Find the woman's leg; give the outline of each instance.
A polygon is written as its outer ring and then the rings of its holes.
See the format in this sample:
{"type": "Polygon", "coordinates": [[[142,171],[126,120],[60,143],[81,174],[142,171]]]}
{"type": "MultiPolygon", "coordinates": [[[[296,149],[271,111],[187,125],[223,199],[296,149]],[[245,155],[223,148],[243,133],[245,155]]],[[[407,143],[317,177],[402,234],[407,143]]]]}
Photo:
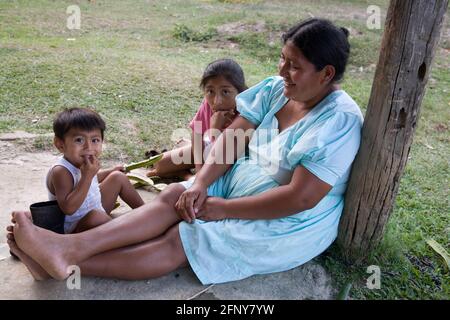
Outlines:
{"type": "Polygon", "coordinates": [[[182,147],[171,150],[164,153],[162,159],[157,162],[151,170],[147,172],[147,176],[151,177],[153,176],[157,176],[166,178],[170,177],[179,176],[180,171],[190,170],[188,169],[194,168],[194,164],[192,154],[192,149],[190,144],[182,147]],[[184,159],[183,163],[176,164],[172,161],[172,157],[175,158],[184,159]]]}
{"type": "MultiPolygon", "coordinates": [[[[92,257],[80,263],[81,274],[84,276],[94,276],[132,280],[147,279],[162,276],[182,266],[187,266],[188,262],[184,252],[178,230],[178,223],[161,237],[138,244],[106,252],[92,257]]],[[[51,277],[41,266],[30,257],[18,248],[14,241],[8,240],[8,244],[12,252],[18,256],[36,280],[43,280],[51,277]]]]}
{"type": "Polygon", "coordinates": [[[43,280],[51,278],[51,276],[36,262],[30,257],[21,250],[19,248],[16,243],[12,240],[8,240],[7,242],[9,246],[11,252],[14,253],[27,268],[35,280],[43,280]]]}
{"type": "Polygon", "coordinates": [[[158,277],[166,274],[188,264],[180,238],[177,224],[170,229],[161,237],[138,244],[109,251],[92,257],[79,264],[82,276],[93,276],[131,280],[138,280],[158,277]]]}
{"type": "Polygon", "coordinates": [[[108,214],[114,209],[114,206],[118,196],[133,209],[142,206],[144,202],[139,194],[130,182],[128,178],[123,172],[115,171],[110,174],[104,179],[100,185],[101,197],[103,207],[108,214]]]}
{"type": "Polygon", "coordinates": [[[185,188],[177,183],[166,188],[156,199],[149,203],[98,227],[84,232],[68,235],[59,235],[33,225],[25,212],[14,212],[14,218],[16,222],[14,226],[14,237],[18,247],[44,268],[51,276],[57,279],[63,279],[67,277],[67,266],[72,265],[77,265],[81,262],[97,254],[111,250],[135,244],[155,238],[166,232],[168,228],[181,221],[174,209],[174,205],[185,188]]]}

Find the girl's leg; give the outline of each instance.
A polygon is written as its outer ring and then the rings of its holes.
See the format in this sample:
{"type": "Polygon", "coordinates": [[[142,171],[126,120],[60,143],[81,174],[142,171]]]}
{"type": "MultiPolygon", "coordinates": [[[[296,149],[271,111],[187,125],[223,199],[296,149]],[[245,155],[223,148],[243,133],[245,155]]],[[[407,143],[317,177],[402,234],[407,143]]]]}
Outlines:
{"type": "Polygon", "coordinates": [[[164,178],[178,176],[178,172],[188,170],[194,168],[194,164],[192,154],[192,149],[190,144],[189,144],[182,147],[171,150],[164,153],[162,159],[155,163],[154,168],[147,172],[147,176],[151,177],[153,176],[166,177],[164,178]],[[185,163],[176,164],[172,161],[172,157],[182,159],[186,159],[185,163]]]}
{"type": "Polygon", "coordinates": [[[38,263],[53,277],[57,279],[63,279],[67,277],[67,267],[81,262],[97,254],[118,248],[124,247],[155,238],[166,232],[168,228],[181,221],[174,209],[174,205],[185,188],[177,183],[168,187],[152,202],[136,209],[109,222],[87,231],[68,235],[60,235],[38,227],[34,226],[28,217],[26,212],[14,212],[14,219],[16,223],[14,227],[14,237],[18,247],[38,263]]]}
{"type": "Polygon", "coordinates": [[[83,276],[93,276],[131,280],[138,280],[158,277],[166,274],[182,266],[188,265],[179,234],[177,224],[170,229],[161,237],[138,244],[109,251],[92,257],[84,261],[79,265],[83,276]]]}
{"type": "Polygon", "coordinates": [[[132,209],[142,206],[144,202],[138,193],[129,181],[128,177],[123,173],[118,171],[114,171],[105,178],[100,185],[100,189],[101,193],[103,207],[106,211],[109,214],[113,209],[118,196],[129,205],[132,209]]]}
{"type": "Polygon", "coordinates": [[[102,211],[96,210],[92,210],[81,219],[78,223],[73,233],[77,233],[85,231],[96,227],[107,222],[111,221],[112,219],[109,215],[102,211]]]}

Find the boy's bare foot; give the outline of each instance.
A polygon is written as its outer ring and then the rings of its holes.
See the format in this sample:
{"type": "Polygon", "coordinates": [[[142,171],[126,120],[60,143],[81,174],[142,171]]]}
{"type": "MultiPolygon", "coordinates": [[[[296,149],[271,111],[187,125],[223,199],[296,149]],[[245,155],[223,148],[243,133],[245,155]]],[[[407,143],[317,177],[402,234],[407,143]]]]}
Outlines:
{"type": "Polygon", "coordinates": [[[59,280],[63,280],[69,276],[68,267],[73,264],[69,261],[70,247],[66,237],[38,227],[32,224],[26,213],[26,212],[13,212],[13,220],[16,222],[14,226],[14,238],[17,245],[23,252],[29,256],[36,262],[52,277],[59,280]]]}
{"type": "Polygon", "coordinates": [[[8,240],[7,242],[9,246],[11,254],[12,253],[13,254],[24,263],[27,268],[30,272],[34,279],[39,281],[51,278],[49,274],[37,263],[30,257],[23,252],[17,245],[14,241],[8,240]]]}

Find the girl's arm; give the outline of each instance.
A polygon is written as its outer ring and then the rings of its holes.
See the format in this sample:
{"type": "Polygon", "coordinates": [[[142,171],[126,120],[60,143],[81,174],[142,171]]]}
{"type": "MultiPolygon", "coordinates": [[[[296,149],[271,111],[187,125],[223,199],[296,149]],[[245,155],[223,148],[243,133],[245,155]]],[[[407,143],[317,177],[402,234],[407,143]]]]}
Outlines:
{"type": "Polygon", "coordinates": [[[299,166],[295,170],[290,183],[270,190],[257,195],[226,200],[221,198],[208,198],[203,207],[198,211],[197,218],[205,220],[218,220],[228,218],[251,219],[275,219],[291,215],[315,207],[324,196],[330,191],[332,187],[318,178],[303,167],[299,166]]]}
{"type": "Polygon", "coordinates": [[[192,131],[191,136],[191,144],[192,148],[191,149],[193,162],[194,160],[195,172],[197,173],[199,172],[203,165],[203,157],[204,145],[203,140],[201,134],[197,134],[192,131]]]}

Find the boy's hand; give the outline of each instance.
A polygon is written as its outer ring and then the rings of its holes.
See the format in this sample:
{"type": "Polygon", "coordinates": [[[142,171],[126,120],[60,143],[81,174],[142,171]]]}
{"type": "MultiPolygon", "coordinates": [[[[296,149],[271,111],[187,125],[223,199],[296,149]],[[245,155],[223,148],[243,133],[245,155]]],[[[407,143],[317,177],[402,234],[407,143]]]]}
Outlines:
{"type": "Polygon", "coordinates": [[[86,178],[93,179],[94,176],[96,176],[100,168],[100,163],[97,157],[92,155],[88,156],[83,156],[84,162],[81,166],[80,169],[82,176],[85,176],[86,178]]]}
{"type": "Polygon", "coordinates": [[[212,115],[210,120],[210,124],[211,128],[216,128],[214,129],[222,130],[229,126],[232,122],[234,119],[236,114],[234,110],[230,110],[224,111],[218,110],[220,111],[215,111],[212,115]]]}
{"type": "Polygon", "coordinates": [[[116,165],[116,166],[112,168],[111,172],[112,172],[116,171],[125,172],[124,166],[123,164],[121,165],[116,165]]]}

